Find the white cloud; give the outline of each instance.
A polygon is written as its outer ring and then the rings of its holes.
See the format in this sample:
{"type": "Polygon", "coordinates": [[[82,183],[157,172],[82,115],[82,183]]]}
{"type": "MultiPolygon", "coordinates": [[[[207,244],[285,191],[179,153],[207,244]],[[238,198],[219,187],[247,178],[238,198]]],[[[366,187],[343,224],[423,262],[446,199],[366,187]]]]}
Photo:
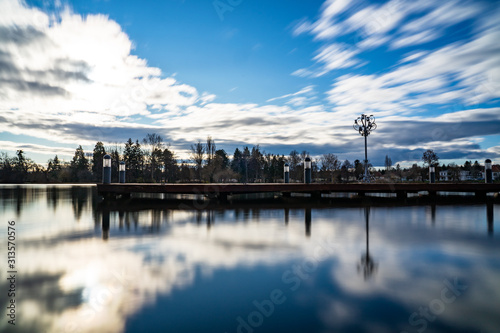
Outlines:
{"type": "Polygon", "coordinates": [[[360,52],[356,50],[349,50],[345,45],[335,44],[331,44],[319,50],[319,53],[313,59],[319,63],[324,63],[324,70],[317,74],[319,77],[327,72],[335,69],[352,67],[361,62],[353,57],[360,52]]]}
{"type": "Polygon", "coordinates": [[[500,90],[493,88],[498,86],[498,74],[500,70],[500,58],[493,55],[500,53],[500,48],[494,40],[500,40],[500,27],[479,33],[474,40],[466,43],[458,42],[427,53],[416,53],[404,59],[405,63],[391,71],[381,75],[370,75],[344,76],[337,79],[328,93],[330,102],[338,106],[358,106],[360,110],[364,108],[375,111],[387,111],[397,113],[405,112],[425,105],[438,104],[444,105],[451,104],[460,104],[471,105],[486,102],[492,99],[500,97],[500,90]]]}
{"type": "Polygon", "coordinates": [[[484,10],[483,6],[479,2],[455,1],[443,1],[440,5],[435,7],[431,12],[423,16],[413,20],[403,26],[401,30],[405,32],[413,32],[417,33],[421,31],[423,26],[428,29],[433,28],[439,28],[439,29],[450,26],[474,17],[484,10]]]}
{"type": "Polygon", "coordinates": [[[401,37],[395,40],[391,44],[391,48],[395,49],[396,48],[400,48],[408,46],[412,46],[432,41],[440,37],[440,35],[437,31],[427,30],[416,34],[401,37]]]}
{"type": "Polygon", "coordinates": [[[52,19],[46,14],[37,9],[29,8],[16,0],[4,0],[0,3],[3,14],[7,11],[10,15],[8,19],[3,15],[0,24],[0,28],[6,32],[0,45],[0,60],[10,71],[2,71],[0,91],[0,109],[5,110],[17,109],[21,112],[30,112],[44,114],[72,113],[76,118],[80,112],[92,112],[109,114],[119,117],[135,115],[149,115],[148,105],[161,105],[166,109],[175,111],[182,107],[195,104],[199,96],[195,88],[185,84],[180,84],[173,78],[161,78],[161,69],[147,66],[147,61],[132,54],[133,43],[117,23],[102,15],[91,15],[84,17],[71,13],[67,8],[57,17],[52,19]]]}
{"type": "Polygon", "coordinates": [[[73,148],[58,147],[42,145],[38,144],[20,144],[15,142],[9,141],[0,141],[0,145],[2,148],[2,150],[11,151],[23,150],[24,153],[34,153],[50,155],[52,157],[56,155],[70,155],[74,154],[75,149],[73,148]]]}
{"type": "Polygon", "coordinates": [[[291,97],[295,97],[301,95],[312,93],[314,91],[314,87],[315,86],[311,85],[303,88],[297,92],[273,98],[267,100],[267,102],[270,102],[281,99],[285,99],[291,97]]]}

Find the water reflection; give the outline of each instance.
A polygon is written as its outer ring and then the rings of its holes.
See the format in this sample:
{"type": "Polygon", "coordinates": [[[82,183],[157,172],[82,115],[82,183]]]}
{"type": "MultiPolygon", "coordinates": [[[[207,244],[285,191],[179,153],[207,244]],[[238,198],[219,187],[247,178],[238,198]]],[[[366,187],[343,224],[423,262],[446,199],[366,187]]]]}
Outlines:
{"type": "Polygon", "coordinates": [[[490,200],[487,204],[487,216],[488,234],[491,236],[493,236],[494,230],[494,209],[493,204],[490,200]]]}
{"type": "Polygon", "coordinates": [[[365,223],[366,229],[366,250],[364,254],[362,254],[360,264],[358,264],[358,272],[362,272],[365,280],[371,277],[375,272],[377,268],[378,264],[374,261],[373,257],[371,257],[369,249],[369,229],[370,207],[368,206],[364,208],[365,223]]]}
{"type": "MultiPolygon", "coordinates": [[[[203,210],[162,201],[153,206],[150,201],[127,200],[121,204],[99,205],[93,187],[49,187],[0,188],[0,219],[5,220],[15,217],[20,227],[20,265],[19,324],[13,329],[0,320],[0,331],[5,332],[238,332],[239,317],[248,322],[249,315],[259,310],[255,304],[265,304],[273,290],[281,290],[286,301],[276,304],[272,315],[263,315],[260,327],[249,327],[256,332],[416,332],[422,327],[409,321],[412,314],[439,298],[444,287],[443,281],[458,278],[470,287],[432,321],[427,322],[429,332],[494,332],[500,325],[496,306],[500,298],[498,283],[500,276],[500,241],[493,226],[500,209],[497,204],[428,205],[338,204],[316,206],[309,203],[266,207],[242,203],[229,206],[209,206],[203,210]],[[377,271],[378,262],[384,268],[377,271]]],[[[1,275],[0,290],[6,290],[6,279],[1,275]]]]}

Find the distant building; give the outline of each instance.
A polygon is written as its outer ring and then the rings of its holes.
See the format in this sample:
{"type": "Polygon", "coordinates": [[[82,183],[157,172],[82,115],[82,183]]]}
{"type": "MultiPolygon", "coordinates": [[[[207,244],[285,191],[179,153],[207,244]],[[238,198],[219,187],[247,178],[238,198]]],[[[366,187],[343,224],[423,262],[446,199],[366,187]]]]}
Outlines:
{"type": "Polygon", "coordinates": [[[449,177],[448,170],[442,170],[440,171],[439,172],[439,180],[442,181],[449,181],[449,177]]]}
{"type": "Polygon", "coordinates": [[[472,180],[472,176],[470,171],[462,170],[460,170],[459,176],[459,180],[461,181],[472,180]]]}
{"type": "MultiPolygon", "coordinates": [[[[493,180],[495,180],[500,179],[500,165],[496,164],[497,165],[492,165],[492,176],[493,180]]],[[[482,174],[482,178],[485,179],[485,171],[482,171],[481,174],[482,174]]]]}

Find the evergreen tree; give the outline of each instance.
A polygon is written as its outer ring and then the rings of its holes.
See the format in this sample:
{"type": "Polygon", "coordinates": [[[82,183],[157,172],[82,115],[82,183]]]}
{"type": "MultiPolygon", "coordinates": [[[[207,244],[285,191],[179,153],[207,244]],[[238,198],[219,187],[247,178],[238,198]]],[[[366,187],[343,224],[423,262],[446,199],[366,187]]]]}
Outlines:
{"type": "Polygon", "coordinates": [[[103,164],[103,158],[106,153],[103,143],[99,141],[96,144],[93,151],[92,164],[92,172],[94,177],[94,181],[98,182],[102,180],[103,164]]]}
{"type": "Polygon", "coordinates": [[[126,164],[127,174],[127,179],[131,182],[143,182],[143,177],[142,172],[144,156],[142,151],[141,146],[138,140],[134,143],[130,137],[125,144],[124,154],[123,158],[126,164]]]}
{"type": "Polygon", "coordinates": [[[231,169],[236,173],[241,176],[243,171],[242,169],[242,165],[243,155],[239,148],[236,148],[233,154],[233,158],[231,162],[231,169]]]}
{"type": "Polygon", "coordinates": [[[91,175],[89,169],[89,162],[85,155],[84,151],[81,145],[75,150],[75,154],[72,160],[70,165],[71,175],[72,181],[80,182],[89,181],[91,180],[91,175]]]}
{"type": "Polygon", "coordinates": [[[62,167],[60,163],[59,159],[57,155],[55,155],[54,159],[49,159],[48,163],[47,172],[47,176],[48,180],[52,182],[55,181],[60,181],[60,174],[62,167]]]}
{"type": "Polygon", "coordinates": [[[253,147],[251,151],[250,156],[248,163],[248,175],[250,178],[250,182],[254,182],[261,179],[262,178],[263,160],[263,156],[260,150],[260,149],[259,145],[253,147]]]}
{"type": "Polygon", "coordinates": [[[163,156],[164,174],[166,182],[171,182],[171,183],[175,182],[178,178],[178,168],[177,161],[173,152],[167,148],[165,148],[163,152],[163,156]]]}

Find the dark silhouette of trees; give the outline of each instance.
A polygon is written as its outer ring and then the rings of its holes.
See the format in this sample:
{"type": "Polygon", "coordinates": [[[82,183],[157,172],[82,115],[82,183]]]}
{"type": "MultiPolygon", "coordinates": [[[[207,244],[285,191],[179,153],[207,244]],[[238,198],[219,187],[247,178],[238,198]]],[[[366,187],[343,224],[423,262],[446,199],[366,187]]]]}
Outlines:
{"type": "Polygon", "coordinates": [[[125,144],[124,154],[123,158],[126,164],[127,176],[126,176],[129,182],[143,182],[144,178],[142,173],[144,164],[144,154],[142,150],[141,146],[138,140],[134,143],[130,137],[125,144]]]}
{"type": "Polygon", "coordinates": [[[232,160],[230,165],[233,172],[238,175],[238,179],[240,178],[243,172],[245,166],[244,165],[245,163],[243,159],[243,153],[238,149],[240,148],[236,148],[233,154],[233,160],[232,160]]]}
{"type": "Polygon", "coordinates": [[[84,182],[91,181],[93,177],[89,169],[90,166],[89,161],[86,157],[83,149],[81,145],[76,149],[72,160],[70,164],[71,176],[71,180],[77,182],[84,182]]]}
{"type": "Polygon", "coordinates": [[[143,140],[143,144],[145,148],[143,149],[144,155],[146,159],[146,166],[149,171],[150,175],[150,179],[153,183],[158,180],[159,170],[160,166],[160,162],[162,158],[163,144],[163,138],[159,135],[155,133],[147,134],[143,140]]]}
{"type": "Polygon", "coordinates": [[[252,147],[248,163],[248,174],[249,180],[246,182],[256,182],[262,179],[262,174],[264,162],[263,156],[260,150],[260,149],[259,145],[252,147]]]}
{"type": "Polygon", "coordinates": [[[321,163],[320,171],[325,177],[323,178],[326,178],[333,183],[334,181],[335,173],[339,170],[341,165],[339,160],[337,156],[331,153],[327,153],[329,154],[323,154],[320,159],[320,165],[321,163]]]}
{"type": "Polygon", "coordinates": [[[390,170],[392,166],[392,162],[391,158],[387,155],[385,157],[385,161],[384,166],[385,164],[386,171],[389,171],[390,170]]]}
{"type": "Polygon", "coordinates": [[[102,180],[103,158],[106,153],[103,143],[99,141],[96,144],[93,151],[92,162],[92,172],[94,176],[94,181],[98,181],[96,182],[102,181],[102,180]]]}
{"type": "Polygon", "coordinates": [[[198,181],[202,182],[202,167],[205,155],[205,147],[201,141],[199,141],[195,144],[191,144],[191,158],[195,164],[196,166],[196,173],[198,181]]]}
{"type": "Polygon", "coordinates": [[[118,182],[119,180],[119,170],[118,172],[119,167],[119,163],[121,159],[120,156],[120,152],[121,148],[117,145],[113,146],[115,147],[109,148],[109,154],[111,157],[111,181],[114,182],[118,182]]]}
{"type": "MultiPolygon", "coordinates": [[[[105,148],[103,142],[97,142],[94,147],[92,157],[84,152],[82,146],[78,146],[72,159],[69,163],[60,160],[58,156],[48,160],[46,168],[35,163],[25,155],[23,150],[18,150],[13,158],[6,153],[0,152],[0,182],[9,183],[36,182],[100,182],[102,178],[102,161],[106,152],[112,156],[112,182],[118,182],[118,169],[120,161],[126,161],[126,182],[157,182],[164,181],[169,183],[182,182],[283,182],[284,163],[288,163],[290,167],[290,182],[303,182],[305,157],[309,157],[309,153],[303,149],[301,153],[293,149],[287,157],[264,152],[259,145],[251,147],[236,147],[231,158],[224,149],[216,149],[215,141],[208,135],[206,143],[199,141],[191,146],[190,157],[192,161],[180,161],[169,145],[164,145],[162,137],[154,133],[146,136],[142,146],[139,140],[134,141],[130,138],[122,145],[118,144],[105,148]]],[[[336,155],[329,153],[314,159],[312,164],[313,180],[326,182],[353,181],[362,176],[364,172],[363,162],[355,160],[353,165],[347,159],[342,163],[336,155]]],[[[399,164],[392,169],[392,161],[387,154],[385,160],[385,170],[373,174],[395,181],[425,181],[428,176],[428,169],[416,165],[403,169],[399,164]]],[[[442,178],[456,181],[463,180],[476,180],[480,178],[483,167],[477,162],[466,161],[462,168],[452,163],[439,169],[447,172],[442,178]]],[[[428,165],[436,165],[439,157],[430,149],[423,154],[422,160],[428,165]]]]}
{"type": "Polygon", "coordinates": [[[476,160],[472,166],[470,171],[473,178],[476,179],[480,178],[481,176],[482,167],[480,165],[477,160],[476,160]]]}
{"type": "Polygon", "coordinates": [[[432,150],[427,150],[427,151],[423,153],[422,160],[428,167],[437,165],[439,158],[436,153],[432,150]]]}
{"type": "Polygon", "coordinates": [[[290,174],[291,182],[294,181],[301,181],[303,177],[303,173],[300,167],[301,165],[301,159],[299,154],[297,150],[292,150],[289,155],[288,163],[289,163],[290,170],[290,174]]]}
{"type": "Polygon", "coordinates": [[[206,146],[205,144],[206,162],[205,171],[207,179],[210,183],[214,181],[214,175],[217,171],[217,166],[215,162],[216,154],[216,147],[215,142],[210,135],[207,138],[206,146]]]}
{"type": "Polygon", "coordinates": [[[175,155],[169,148],[164,148],[163,153],[162,160],[164,168],[164,174],[163,176],[165,180],[165,182],[174,183],[178,178],[179,171],[179,167],[178,167],[175,155]]]}
{"type": "MultiPolygon", "coordinates": [[[[54,159],[49,159],[48,161],[47,174],[47,180],[50,182],[56,182],[60,181],[60,175],[62,168],[62,166],[57,155],[55,155],[54,159]]],[[[101,164],[102,166],[102,162],[101,160],[101,164]]]]}
{"type": "Polygon", "coordinates": [[[354,162],[354,176],[356,179],[360,179],[363,177],[364,173],[364,162],[363,164],[360,160],[356,159],[354,162]]]}
{"type": "Polygon", "coordinates": [[[242,174],[245,183],[249,182],[249,171],[248,164],[250,157],[250,151],[247,145],[243,150],[242,156],[243,164],[243,176],[242,174]]]}
{"type": "Polygon", "coordinates": [[[350,169],[354,168],[353,167],[353,166],[347,158],[343,163],[341,167],[341,179],[346,182],[350,180],[349,179],[351,175],[350,169]]]}

